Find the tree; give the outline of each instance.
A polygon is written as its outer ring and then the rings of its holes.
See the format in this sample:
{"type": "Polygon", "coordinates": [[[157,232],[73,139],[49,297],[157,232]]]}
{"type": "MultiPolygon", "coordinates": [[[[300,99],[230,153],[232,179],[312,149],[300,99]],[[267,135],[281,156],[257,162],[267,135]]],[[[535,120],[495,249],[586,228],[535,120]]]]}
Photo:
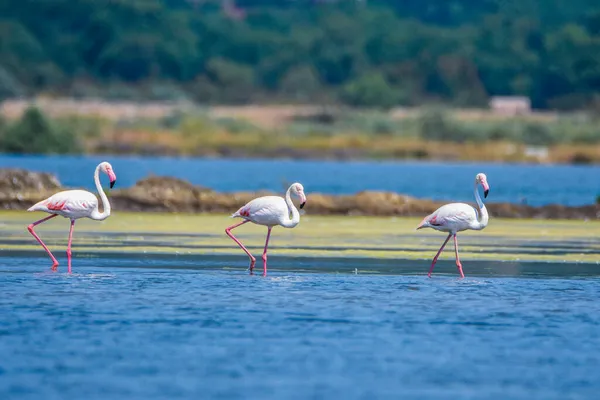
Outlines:
{"type": "Polygon", "coordinates": [[[383,75],[379,73],[371,73],[361,77],[356,80],[349,83],[343,88],[341,95],[342,100],[346,103],[355,106],[373,107],[387,109],[396,104],[395,91],[391,88],[383,75]]]}
{"type": "Polygon", "coordinates": [[[281,81],[279,88],[284,95],[298,101],[310,101],[311,99],[318,90],[320,85],[317,74],[311,66],[303,65],[291,69],[285,74],[281,81]]]}
{"type": "Polygon", "coordinates": [[[271,98],[308,101],[337,94],[340,100],[354,104],[418,104],[438,102],[469,106],[484,105],[488,95],[524,95],[530,97],[535,107],[592,107],[599,91],[600,15],[596,0],[533,0],[511,1],[489,0],[380,0],[356,1],[270,0],[111,0],[110,6],[95,0],[22,0],[18,1],[0,0],[0,96],[34,95],[38,93],[81,94],[81,88],[100,97],[112,96],[145,97],[149,87],[162,88],[160,96],[193,97],[202,101],[239,103],[271,98]],[[300,79],[306,79],[311,90],[298,91],[300,79]],[[385,95],[382,100],[372,94],[379,91],[385,95]]]}

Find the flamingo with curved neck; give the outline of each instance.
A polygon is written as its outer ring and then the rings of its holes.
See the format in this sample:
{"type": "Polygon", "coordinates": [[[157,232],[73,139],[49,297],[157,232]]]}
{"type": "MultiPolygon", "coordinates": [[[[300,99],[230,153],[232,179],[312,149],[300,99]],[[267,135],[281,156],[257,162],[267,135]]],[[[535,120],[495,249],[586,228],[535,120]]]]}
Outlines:
{"type": "Polygon", "coordinates": [[[252,275],[256,259],[250,252],[231,232],[235,228],[250,222],[260,225],[266,226],[268,230],[266,240],[262,257],[263,261],[263,276],[267,275],[267,250],[272,228],[277,225],[287,228],[293,228],[299,224],[300,220],[300,213],[291,200],[292,193],[299,198],[301,202],[300,207],[302,209],[306,203],[306,199],[303,186],[299,183],[294,183],[287,190],[284,198],[277,196],[267,196],[256,198],[240,208],[231,217],[239,217],[245,219],[241,222],[225,229],[226,234],[239,245],[242,250],[250,257],[250,272],[252,275]]]}
{"type": "MultiPolygon", "coordinates": [[[[101,169],[101,163],[96,168],[94,174],[94,180],[96,188],[101,200],[102,204],[103,211],[99,212],[98,206],[96,206],[88,218],[95,220],[100,221],[104,220],[110,216],[111,212],[111,206],[105,193],[101,185],[99,174],[101,169]]],[[[110,188],[113,188],[114,184],[116,181],[116,177],[112,171],[112,167],[108,165],[108,169],[112,174],[112,178],[108,171],[110,182],[110,188]]]]}
{"type": "Polygon", "coordinates": [[[42,211],[51,214],[51,215],[35,222],[28,226],[28,230],[45,250],[53,261],[52,270],[56,271],[59,264],[57,260],[49,249],[35,232],[34,227],[59,215],[71,220],[67,250],[68,266],[68,272],[71,273],[72,255],[71,249],[72,239],[75,221],[80,218],[88,218],[99,221],[104,220],[110,216],[111,212],[111,207],[107,197],[102,188],[99,176],[100,171],[104,172],[109,178],[111,189],[116,181],[116,176],[111,165],[107,162],[102,162],[96,168],[94,175],[95,184],[103,205],[103,210],[101,213],[98,208],[98,200],[94,194],[83,190],[70,190],[57,193],[48,198],[37,203],[28,209],[28,211],[42,211]]]}
{"type": "Polygon", "coordinates": [[[430,277],[439,256],[451,237],[454,238],[455,255],[457,267],[462,279],[464,275],[458,252],[457,233],[466,230],[483,230],[487,225],[489,220],[489,216],[486,208],[482,201],[478,191],[478,186],[481,185],[484,190],[484,197],[488,197],[489,187],[485,173],[480,173],[475,176],[474,194],[477,205],[477,209],[466,203],[455,203],[447,204],[439,208],[433,213],[424,218],[417,228],[417,229],[427,228],[431,228],[439,231],[448,232],[448,236],[440,248],[433,260],[428,275],[430,277]]]}

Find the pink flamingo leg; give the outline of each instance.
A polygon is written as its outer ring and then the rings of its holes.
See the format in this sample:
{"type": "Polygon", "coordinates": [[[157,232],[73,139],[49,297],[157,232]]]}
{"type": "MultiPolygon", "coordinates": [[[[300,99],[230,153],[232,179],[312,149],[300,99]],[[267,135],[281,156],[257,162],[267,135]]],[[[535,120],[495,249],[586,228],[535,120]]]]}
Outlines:
{"type": "Polygon", "coordinates": [[[267,274],[267,249],[271,232],[272,228],[273,227],[268,227],[268,233],[266,239],[264,250],[262,257],[263,261],[263,276],[266,276],[267,274]]]}
{"type": "Polygon", "coordinates": [[[434,258],[430,269],[428,273],[428,277],[431,278],[431,275],[433,271],[435,265],[439,256],[449,240],[452,235],[450,233],[442,245],[434,258]]]}
{"type": "Polygon", "coordinates": [[[231,232],[231,230],[244,224],[250,222],[249,220],[245,220],[240,223],[239,223],[227,228],[226,229],[225,231],[228,236],[235,241],[250,258],[251,262],[250,265],[250,273],[252,274],[256,260],[255,258],[248,250],[231,232]]]}
{"type": "Polygon", "coordinates": [[[68,243],[67,251],[68,263],[68,273],[71,273],[71,264],[72,254],[71,250],[72,238],[74,228],[75,220],[72,219],[70,229],[68,243]]]}
{"type": "Polygon", "coordinates": [[[33,223],[28,226],[28,230],[45,250],[53,261],[52,270],[56,271],[59,264],[58,262],[49,249],[44,243],[39,236],[35,233],[34,228],[36,226],[53,218],[57,216],[58,215],[54,214],[33,223]]]}
{"type": "Polygon", "coordinates": [[[458,249],[457,237],[455,233],[454,236],[454,244],[455,248],[456,264],[458,269],[462,279],[463,277],[464,279],[464,274],[462,269],[462,265],[459,258],[458,249]]]}

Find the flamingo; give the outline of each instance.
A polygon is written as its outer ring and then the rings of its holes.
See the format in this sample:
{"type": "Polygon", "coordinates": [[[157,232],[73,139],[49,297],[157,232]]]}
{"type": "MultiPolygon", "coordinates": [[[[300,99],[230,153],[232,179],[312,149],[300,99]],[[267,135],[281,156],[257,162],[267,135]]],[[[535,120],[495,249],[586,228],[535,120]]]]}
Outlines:
{"type": "Polygon", "coordinates": [[[67,251],[68,265],[68,272],[71,273],[71,258],[72,254],[71,249],[72,238],[75,220],[85,217],[95,220],[100,221],[104,220],[110,216],[111,210],[110,204],[101,186],[98,172],[102,171],[108,175],[110,182],[110,188],[113,188],[116,181],[116,176],[111,165],[107,162],[102,162],[95,168],[94,179],[96,187],[102,201],[103,208],[103,212],[99,212],[98,207],[98,201],[96,197],[93,193],[82,190],[70,190],[57,193],[46,199],[39,202],[28,209],[28,211],[41,211],[53,214],[29,225],[28,230],[45,250],[53,261],[52,270],[56,271],[59,264],[57,260],[38,235],[34,232],[34,227],[59,215],[70,219],[71,223],[68,241],[67,251]]]}
{"type": "Polygon", "coordinates": [[[477,204],[478,210],[466,203],[452,203],[444,205],[431,214],[424,218],[416,229],[428,228],[432,228],[439,231],[448,232],[448,236],[440,248],[433,260],[428,275],[430,277],[439,256],[442,251],[451,237],[455,238],[454,239],[455,254],[457,267],[462,279],[464,275],[458,252],[457,233],[468,229],[475,230],[482,230],[487,226],[489,218],[485,205],[483,204],[478,191],[478,185],[482,186],[484,190],[484,196],[486,199],[489,192],[489,186],[487,182],[486,174],[480,173],[475,176],[474,194],[477,204]]]}
{"type": "Polygon", "coordinates": [[[238,244],[241,248],[250,258],[250,272],[252,275],[256,259],[241,242],[231,233],[231,230],[249,222],[261,225],[266,226],[268,230],[264,249],[262,257],[263,261],[263,276],[266,276],[267,270],[267,249],[272,228],[279,225],[285,228],[293,228],[299,224],[300,220],[300,215],[292,201],[290,195],[293,194],[301,200],[300,209],[304,207],[306,200],[303,186],[299,183],[294,183],[288,189],[284,198],[277,196],[266,196],[257,198],[249,202],[231,215],[232,218],[239,217],[245,219],[241,222],[233,225],[225,229],[226,234],[238,244]]]}

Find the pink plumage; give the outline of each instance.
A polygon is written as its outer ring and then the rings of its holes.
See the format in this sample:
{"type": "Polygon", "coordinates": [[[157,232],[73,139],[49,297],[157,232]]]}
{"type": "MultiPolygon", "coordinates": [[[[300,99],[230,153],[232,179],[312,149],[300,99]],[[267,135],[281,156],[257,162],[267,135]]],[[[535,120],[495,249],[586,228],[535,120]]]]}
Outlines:
{"type": "Polygon", "coordinates": [[[67,218],[74,219],[85,217],[91,217],[93,211],[98,211],[98,201],[95,195],[89,192],[81,190],[70,190],[57,193],[46,199],[39,202],[28,209],[28,211],[41,211],[62,216],[67,218]]]}
{"type": "Polygon", "coordinates": [[[454,238],[456,265],[461,276],[464,279],[464,275],[458,253],[457,233],[466,230],[482,230],[487,226],[489,218],[487,211],[480,197],[477,189],[480,184],[484,190],[484,197],[488,197],[489,187],[485,173],[480,173],[475,176],[475,182],[474,195],[476,200],[477,208],[465,203],[453,203],[444,205],[431,214],[424,218],[416,229],[430,228],[444,232],[448,232],[448,236],[442,245],[434,258],[430,269],[428,275],[430,277],[438,258],[451,236],[454,238]]]}
{"type": "Polygon", "coordinates": [[[246,223],[250,222],[267,227],[268,231],[262,257],[263,261],[263,275],[266,276],[267,270],[267,249],[272,228],[279,225],[288,228],[293,228],[298,225],[300,218],[299,212],[291,201],[290,195],[293,194],[300,198],[301,203],[300,208],[304,207],[306,200],[303,186],[299,183],[294,183],[288,189],[284,198],[277,196],[266,196],[255,199],[243,206],[231,216],[235,218],[239,217],[245,219],[241,222],[229,227],[225,230],[226,234],[234,240],[250,258],[250,271],[252,274],[256,259],[246,248],[230,231],[246,223]]]}
{"type": "Polygon", "coordinates": [[[111,212],[110,204],[101,186],[99,178],[99,172],[102,171],[108,175],[111,189],[116,181],[116,176],[111,165],[107,162],[103,162],[98,165],[95,171],[94,176],[95,183],[103,204],[103,213],[98,210],[98,201],[95,195],[87,191],[81,190],[73,190],[63,191],[55,194],[46,199],[39,202],[29,208],[28,211],[40,211],[52,214],[48,217],[44,218],[29,225],[28,230],[36,239],[49,255],[53,262],[52,269],[56,270],[59,263],[48,248],[34,231],[34,227],[59,215],[71,220],[67,251],[68,265],[68,272],[71,273],[71,260],[72,256],[71,249],[72,237],[75,220],[86,217],[95,220],[103,220],[109,217],[111,212]]]}

